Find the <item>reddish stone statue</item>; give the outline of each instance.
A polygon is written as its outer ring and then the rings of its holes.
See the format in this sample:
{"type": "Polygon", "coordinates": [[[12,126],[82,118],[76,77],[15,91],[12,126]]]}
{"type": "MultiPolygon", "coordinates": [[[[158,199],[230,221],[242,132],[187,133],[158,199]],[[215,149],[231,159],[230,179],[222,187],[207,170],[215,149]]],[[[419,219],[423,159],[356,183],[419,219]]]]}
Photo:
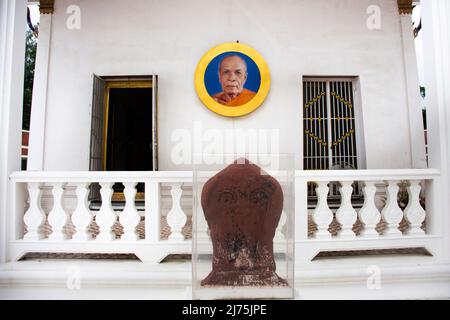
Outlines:
{"type": "Polygon", "coordinates": [[[213,247],[213,253],[212,272],[201,282],[201,286],[287,286],[287,282],[275,273],[276,267],[273,252],[273,240],[283,207],[283,194],[282,189],[278,181],[264,172],[261,168],[245,159],[239,159],[218,173],[206,182],[202,191],[201,203],[210,231],[213,247]]]}

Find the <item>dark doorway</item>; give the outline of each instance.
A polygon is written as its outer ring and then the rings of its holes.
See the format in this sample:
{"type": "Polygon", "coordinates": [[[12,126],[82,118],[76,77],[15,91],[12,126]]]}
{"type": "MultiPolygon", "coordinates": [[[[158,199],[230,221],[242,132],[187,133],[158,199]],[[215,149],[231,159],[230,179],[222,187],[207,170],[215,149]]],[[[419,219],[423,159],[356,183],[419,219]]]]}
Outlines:
{"type": "MultiPolygon", "coordinates": [[[[147,76],[130,76],[122,77],[93,75],[93,96],[91,118],[91,135],[89,167],[90,171],[158,171],[157,146],[157,97],[158,79],[157,75],[147,76]]],[[[99,183],[93,183],[90,187],[89,199],[91,210],[98,210],[102,203],[99,183]]],[[[118,182],[113,187],[112,203],[115,209],[123,209],[125,197],[123,193],[124,187],[122,183],[118,182]]],[[[141,182],[136,185],[137,192],[135,201],[142,209],[145,197],[145,184],[141,182]]]]}
{"type": "Polygon", "coordinates": [[[109,102],[107,118],[106,153],[106,163],[105,167],[106,171],[149,171],[153,170],[152,138],[152,88],[111,88],[109,94],[109,102]]]}

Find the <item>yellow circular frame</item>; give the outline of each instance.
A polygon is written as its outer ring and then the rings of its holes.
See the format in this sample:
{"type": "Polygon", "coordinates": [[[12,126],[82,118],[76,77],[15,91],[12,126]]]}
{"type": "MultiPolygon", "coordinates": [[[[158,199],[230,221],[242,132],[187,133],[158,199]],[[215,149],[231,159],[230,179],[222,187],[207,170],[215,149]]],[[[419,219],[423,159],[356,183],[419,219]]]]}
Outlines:
{"type": "Polygon", "coordinates": [[[270,76],[269,69],[265,61],[259,53],[254,49],[246,45],[239,43],[224,43],[211,49],[202,57],[197,66],[195,74],[195,88],[200,99],[207,108],[214,112],[223,116],[232,117],[239,117],[250,113],[257,109],[263,102],[269,93],[270,87],[270,76]],[[261,81],[259,89],[255,96],[248,102],[240,106],[225,106],[215,101],[209,94],[206,88],[204,79],[206,70],[211,61],[220,54],[230,51],[238,52],[246,55],[252,59],[258,67],[261,77],[261,81]]]}

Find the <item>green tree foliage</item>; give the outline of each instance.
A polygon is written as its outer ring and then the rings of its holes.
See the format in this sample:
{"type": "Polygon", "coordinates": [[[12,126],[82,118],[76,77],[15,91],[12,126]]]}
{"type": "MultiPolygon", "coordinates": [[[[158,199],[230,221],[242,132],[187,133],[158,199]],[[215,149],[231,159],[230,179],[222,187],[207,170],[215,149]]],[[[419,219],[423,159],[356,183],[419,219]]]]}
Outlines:
{"type": "Polygon", "coordinates": [[[30,124],[31,109],[31,105],[33,85],[35,65],[37,43],[36,39],[32,31],[28,29],[26,35],[26,41],[25,64],[24,87],[23,112],[23,119],[22,128],[25,130],[29,130],[30,124]]]}

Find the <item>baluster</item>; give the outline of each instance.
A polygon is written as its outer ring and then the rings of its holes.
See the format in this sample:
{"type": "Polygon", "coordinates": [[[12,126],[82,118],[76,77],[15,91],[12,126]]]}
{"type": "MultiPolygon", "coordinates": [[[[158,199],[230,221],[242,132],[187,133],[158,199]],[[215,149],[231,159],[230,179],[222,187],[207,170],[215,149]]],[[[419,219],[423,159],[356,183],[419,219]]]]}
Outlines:
{"type": "Polygon", "coordinates": [[[171,234],[168,239],[173,241],[180,240],[184,240],[184,236],[182,235],[181,231],[186,222],[187,219],[185,214],[182,210],[180,202],[182,193],[182,189],[181,188],[182,184],[181,183],[177,184],[173,184],[171,188],[172,200],[173,205],[170,211],[167,216],[167,222],[171,229],[171,234]]]}
{"type": "Polygon", "coordinates": [[[420,192],[421,190],[420,181],[416,180],[411,180],[408,189],[409,201],[407,206],[405,210],[405,219],[410,223],[409,229],[405,231],[405,235],[422,235],[426,233],[421,229],[423,223],[427,214],[420,204],[420,192]]]}
{"type": "Polygon", "coordinates": [[[376,192],[375,193],[375,205],[377,208],[380,213],[385,206],[386,206],[387,202],[386,186],[385,182],[381,181],[375,183],[376,192]]]}
{"type": "Polygon", "coordinates": [[[63,187],[66,184],[60,183],[54,183],[52,191],[51,191],[53,195],[54,203],[53,207],[48,216],[48,222],[52,229],[52,233],[48,236],[50,240],[63,240],[67,238],[63,231],[63,229],[67,222],[68,218],[67,214],[62,207],[63,193],[64,192],[63,187]]]}
{"type": "Polygon", "coordinates": [[[140,221],[140,217],[137,211],[135,204],[135,197],[137,192],[136,188],[137,182],[127,182],[123,183],[125,187],[124,191],[125,199],[126,203],[124,209],[118,218],[120,222],[123,227],[124,233],[121,237],[121,240],[126,240],[135,241],[139,239],[139,235],[136,228],[140,221]]]}
{"type": "Polygon", "coordinates": [[[329,209],[327,201],[327,197],[329,190],[328,185],[327,187],[328,182],[321,181],[316,183],[317,184],[316,193],[318,197],[318,202],[316,207],[313,212],[312,216],[313,220],[317,225],[318,230],[316,232],[314,236],[318,238],[331,238],[331,235],[328,229],[333,219],[333,212],[329,209]]]}
{"type": "Polygon", "coordinates": [[[376,230],[376,226],[380,221],[381,215],[375,203],[376,186],[374,181],[365,181],[363,190],[364,196],[364,202],[363,206],[359,212],[359,217],[361,221],[364,225],[360,235],[368,237],[373,236],[379,236],[379,234],[376,230]]]}
{"type": "Polygon", "coordinates": [[[91,222],[92,218],[88,203],[89,188],[89,183],[79,183],[75,184],[77,200],[77,205],[76,209],[72,215],[72,222],[75,227],[75,233],[72,238],[74,240],[88,240],[92,238],[89,232],[89,226],[91,222]]]}
{"type": "Polygon", "coordinates": [[[102,204],[100,209],[96,216],[96,222],[99,227],[99,233],[96,239],[99,240],[113,240],[115,236],[112,230],[112,226],[113,226],[116,220],[116,216],[111,205],[112,190],[112,186],[114,183],[109,182],[105,183],[100,183],[101,188],[100,192],[102,200],[102,204]]]}
{"type": "Polygon", "coordinates": [[[351,203],[351,197],[353,190],[352,181],[342,181],[340,186],[339,191],[341,195],[341,204],[339,208],[336,213],[336,217],[337,221],[341,224],[341,229],[338,235],[340,237],[355,237],[355,234],[352,229],[357,219],[357,214],[351,203]]]}
{"type": "Polygon", "coordinates": [[[285,226],[287,220],[287,216],[284,210],[283,210],[281,214],[280,218],[276,231],[275,235],[274,240],[278,240],[280,241],[285,240],[285,237],[282,231],[283,231],[283,227],[285,226]]]}
{"type": "Polygon", "coordinates": [[[160,185],[158,182],[154,182],[146,181],[145,184],[145,237],[146,241],[156,242],[160,240],[160,191],[160,185]]]}
{"type": "Polygon", "coordinates": [[[396,180],[388,181],[386,206],[383,209],[381,213],[383,220],[388,224],[383,234],[384,235],[402,235],[399,229],[399,225],[403,217],[403,213],[397,202],[397,197],[399,189],[398,182],[400,181],[396,180]]]}
{"type": "Polygon", "coordinates": [[[46,216],[44,212],[41,207],[40,200],[41,202],[41,196],[40,183],[28,183],[28,188],[30,203],[29,209],[26,212],[24,216],[24,222],[27,227],[27,232],[24,236],[24,239],[29,240],[38,240],[44,238],[41,228],[45,222],[46,216]]]}

